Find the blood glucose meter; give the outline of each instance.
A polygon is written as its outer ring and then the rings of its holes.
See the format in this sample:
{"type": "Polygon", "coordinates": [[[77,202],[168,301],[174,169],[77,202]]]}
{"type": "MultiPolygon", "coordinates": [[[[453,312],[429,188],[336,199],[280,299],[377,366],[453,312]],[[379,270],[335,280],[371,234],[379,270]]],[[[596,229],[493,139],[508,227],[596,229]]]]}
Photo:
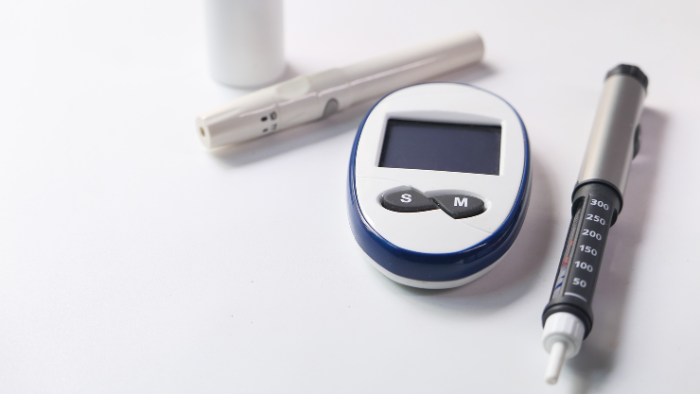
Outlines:
{"type": "Polygon", "coordinates": [[[360,126],[352,150],[349,169],[349,219],[354,236],[369,261],[381,272],[392,280],[409,286],[432,289],[457,287],[483,276],[505,255],[519,233],[527,210],[531,180],[527,132],[518,114],[506,101],[491,93],[469,85],[450,83],[428,83],[403,88],[384,97],[370,111],[360,126]]]}

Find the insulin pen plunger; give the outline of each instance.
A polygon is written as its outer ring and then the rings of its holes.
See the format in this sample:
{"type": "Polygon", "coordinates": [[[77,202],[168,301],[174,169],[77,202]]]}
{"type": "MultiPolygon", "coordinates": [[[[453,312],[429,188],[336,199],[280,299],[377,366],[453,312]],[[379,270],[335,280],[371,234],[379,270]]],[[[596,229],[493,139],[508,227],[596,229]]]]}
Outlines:
{"type": "Polygon", "coordinates": [[[265,85],[280,77],[285,67],[283,38],[283,0],[206,0],[206,17],[210,70],[214,79],[223,84],[240,87],[251,87],[265,85]]]}
{"type": "Polygon", "coordinates": [[[572,218],[550,300],[543,313],[544,330],[542,339],[544,347],[551,354],[544,379],[551,384],[556,383],[564,360],[578,354],[582,341],[590,333],[593,323],[591,304],[609,229],[615,222],[622,208],[624,193],[631,161],[639,149],[639,121],[648,83],[647,76],[636,66],[620,65],[608,72],[586,153],[572,199],[572,218]]]}
{"type": "Polygon", "coordinates": [[[483,56],[484,48],[481,38],[476,32],[468,31],[463,33],[345,67],[297,77],[243,96],[224,105],[203,113],[196,118],[197,133],[202,143],[208,148],[215,148],[230,144],[239,143],[270,134],[298,125],[323,118],[352,105],[374,97],[385,95],[400,88],[417,83],[455,69],[479,62],[483,56]]]}

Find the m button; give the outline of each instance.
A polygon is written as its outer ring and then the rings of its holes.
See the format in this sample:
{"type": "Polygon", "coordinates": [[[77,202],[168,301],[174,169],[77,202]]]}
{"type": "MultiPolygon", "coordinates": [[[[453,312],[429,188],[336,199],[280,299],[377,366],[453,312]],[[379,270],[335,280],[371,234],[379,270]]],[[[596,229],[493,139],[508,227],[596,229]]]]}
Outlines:
{"type": "Polygon", "coordinates": [[[444,212],[456,219],[460,219],[479,215],[485,211],[485,203],[480,199],[471,195],[461,194],[447,194],[433,197],[433,199],[444,212]]]}

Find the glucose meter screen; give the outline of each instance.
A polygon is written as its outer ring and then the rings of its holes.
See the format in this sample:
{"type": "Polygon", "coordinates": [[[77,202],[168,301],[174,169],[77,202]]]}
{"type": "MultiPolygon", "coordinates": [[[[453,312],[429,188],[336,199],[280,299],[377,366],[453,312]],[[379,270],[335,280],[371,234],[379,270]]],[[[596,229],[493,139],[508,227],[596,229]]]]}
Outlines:
{"type": "Polygon", "coordinates": [[[499,175],[500,165],[501,127],[492,125],[480,125],[430,122],[389,119],[387,125],[379,163],[380,167],[428,170],[495,175],[499,175]]]}

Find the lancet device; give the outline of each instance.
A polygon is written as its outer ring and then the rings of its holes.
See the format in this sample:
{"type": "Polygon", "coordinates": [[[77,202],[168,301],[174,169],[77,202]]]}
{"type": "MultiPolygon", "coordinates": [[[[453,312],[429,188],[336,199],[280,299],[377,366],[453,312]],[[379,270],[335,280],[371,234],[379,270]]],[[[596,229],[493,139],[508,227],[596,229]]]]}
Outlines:
{"type": "Polygon", "coordinates": [[[579,352],[583,340],[591,332],[593,324],[592,302],[609,230],[616,220],[622,208],[623,198],[631,162],[639,149],[639,123],[648,84],[647,76],[638,67],[621,64],[608,72],[581,171],[572,196],[572,218],[550,298],[542,317],[544,328],[542,342],[550,356],[544,379],[549,384],[556,384],[565,359],[575,356],[579,352]]]}
{"type": "Polygon", "coordinates": [[[472,86],[453,83],[427,83],[404,88],[387,95],[374,106],[360,126],[352,150],[349,168],[348,207],[350,224],[355,238],[368,260],[382,273],[391,279],[402,284],[419,288],[436,289],[456,287],[477,279],[494,267],[512,245],[522,225],[528,206],[531,180],[528,140],[525,127],[517,112],[505,101],[496,95],[472,86]]]}
{"type": "Polygon", "coordinates": [[[246,141],[329,116],[354,104],[386,94],[402,87],[417,83],[455,69],[479,62],[483,58],[484,48],[481,38],[475,31],[463,33],[343,68],[329,70],[315,74],[297,77],[241,97],[227,104],[203,113],[196,118],[196,129],[202,143],[210,149],[246,141]]]}

